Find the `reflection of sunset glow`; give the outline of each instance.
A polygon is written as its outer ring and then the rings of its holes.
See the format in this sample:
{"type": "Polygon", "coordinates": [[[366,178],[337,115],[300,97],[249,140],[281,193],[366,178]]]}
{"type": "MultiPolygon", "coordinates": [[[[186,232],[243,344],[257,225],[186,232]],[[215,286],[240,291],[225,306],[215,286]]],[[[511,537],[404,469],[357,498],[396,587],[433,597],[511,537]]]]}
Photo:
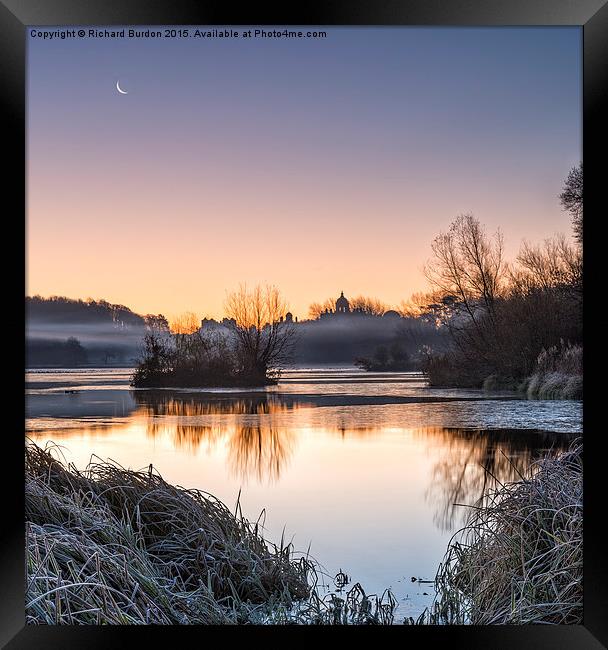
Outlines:
{"type": "Polygon", "coordinates": [[[554,437],[536,431],[492,432],[454,428],[427,427],[414,430],[414,435],[426,438],[431,437],[441,444],[440,458],[434,465],[432,479],[426,493],[427,500],[434,505],[434,521],[443,530],[452,530],[456,521],[463,523],[469,510],[466,506],[472,505],[490,489],[496,487],[496,481],[503,483],[519,480],[533,461],[544,451],[560,451],[566,448],[571,440],[566,435],[561,442],[554,437]]]}
{"type": "Polygon", "coordinates": [[[234,434],[228,436],[228,447],[229,461],[234,474],[244,477],[253,476],[261,483],[264,479],[273,482],[279,479],[282,470],[291,456],[295,445],[296,437],[292,431],[275,429],[270,426],[244,427],[238,427],[234,434]]]}
{"type": "Polygon", "coordinates": [[[147,421],[147,435],[154,437],[165,434],[171,437],[176,447],[195,451],[203,441],[209,446],[221,444],[226,445],[229,464],[234,475],[244,479],[255,478],[260,482],[266,481],[271,482],[278,480],[282,469],[290,457],[294,445],[295,433],[289,429],[278,429],[272,417],[264,417],[258,425],[241,424],[238,420],[239,415],[272,416],[308,407],[301,403],[286,403],[273,396],[254,399],[235,399],[213,402],[144,393],[138,394],[137,401],[144,404],[136,413],[136,417],[147,421]],[[209,425],[189,424],[181,419],[205,416],[209,425]],[[154,419],[158,416],[179,416],[176,423],[167,422],[166,418],[154,419]]]}
{"type": "Polygon", "coordinates": [[[390,377],[391,381],[361,381],[353,370],[294,369],[275,391],[151,390],[131,390],[124,372],[117,382],[116,371],[82,371],[30,373],[26,407],[28,436],[43,447],[49,440],[59,445],[65,460],[84,470],[91,458],[110,459],[126,468],[145,469],[151,464],[168,483],[211,493],[233,510],[237,505],[248,520],[259,522],[268,541],[291,540],[298,552],[310,552],[333,576],[342,568],[371,590],[383,590],[391,584],[406,608],[425,607],[430,596],[420,595],[408,576],[433,577],[460,515],[467,511],[454,503],[473,504],[493,480],[484,467],[501,481],[512,480],[516,467],[523,473],[542,449],[566,447],[573,438],[568,434],[545,434],[541,429],[580,432],[581,404],[564,401],[548,403],[518,400],[488,400],[470,391],[442,391],[425,388],[419,377],[390,377]],[[77,393],[65,395],[67,387],[77,393]]]}
{"type": "MultiPolygon", "coordinates": [[[[253,480],[259,483],[277,483],[291,461],[297,447],[306,439],[328,451],[331,438],[372,443],[364,462],[373,464],[373,457],[384,444],[420,440],[431,444],[437,455],[425,495],[426,500],[434,506],[434,521],[441,530],[450,530],[459,515],[465,516],[467,510],[456,504],[472,505],[491,485],[494,477],[502,482],[516,480],[519,473],[523,473],[540,450],[565,448],[570,440],[567,435],[558,443],[555,437],[537,432],[494,432],[490,435],[483,431],[436,426],[418,427],[383,426],[372,417],[370,426],[356,426],[353,418],[337,409],[329,416],[332,409],[315,408],[310,405],[282,399],[275,395],[210,401],[194,397],[149,392],[135,393],[139,407],[122,424],[119,419],[106,426],[100,424],[88,425],[83,420],[78,428],[52,429],[53,438],[67,440],[75,436],[102,438],[119,432],[126,441],[143,437],[153,441],[165,441],[175,450],[195,455],[202,447],[207,453],[223,455],[225,464],[235,478],[245,481],[253,480]]],[[[34,440],[48,438],[49,430],[28,432],[34,440]]],[[[406,455],[402,459],[404,472],[410,468],[410,459],[406,455]]]]}
{"type": "MultiPolygon", "coordinates": [[[[572,436],[544,438],[539,434],[493,432],[486,436],[478,431],[440,427],[398,426],[397,419],[407,423],[411,409],[400,409],[400,417],[391,416],[389,407],[382,407],[387,421],[382,425],[379,409],[360,407],[360,426],[339,407],[294,408],[289,404],[245,400],[235,407],[240,413],[227,413],[226,400],[204,405],[204,398],[173,395],[155,403],[149,398],[126,417],[113,418],[106,427],[87,420],[67,421],[73,427],[60,430],[61,419],[48,420],[49,429],[30,432],[30,437],[43,446],[48,439],[60,444],[67,459],[82,469],[94,454],[137,470],[152,464],[168,482],[209,492],[234,509],[237,499],[246,518],[255,522],[264,511],[264,534],[273,541],[293,538],[297,550],[305,553],[310,543],[312,555],[336,572],[341,567],[358,571],[355,578],[377,590],[391,584],[406,593],[410,587],[396,578],[415,575],[432,579],[460,512],[453,502],[473,504],[486,486],[482,462],[501,480],[509,480],[513,470],[501,450],[523,471],[540,448],[548,448],[553,440],[567,446],[572,436]]],[[[37,426],[45,425],[44,418],[37,419],[37,426]]],[[[421,406],[428,415],[428,404],[421,406]]]]}
{"type": "Polygon", "coordinates": [[[160,394],[144,391],[139,392],[135,391],[134,395],[137,402],[143,406],[143,410],[152,416],[157,415],[183,416],[190,417],[204,415],[220,415],[224,414],[235,415],[249,414],[256,415],[283,413],[304,408],[309,408],[311,405],[304,402],[292,400],[288,401],[277,396],[269,395],[263,395],[257,398],[235,398],[212,401],[207,398],[202,399],[160,394]]]}

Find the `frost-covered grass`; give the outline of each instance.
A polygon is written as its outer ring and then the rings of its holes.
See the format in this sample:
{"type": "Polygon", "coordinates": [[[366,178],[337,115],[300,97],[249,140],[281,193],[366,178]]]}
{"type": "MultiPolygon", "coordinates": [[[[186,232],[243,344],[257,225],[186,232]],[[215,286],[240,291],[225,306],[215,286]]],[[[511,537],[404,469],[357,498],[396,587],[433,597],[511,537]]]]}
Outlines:
{"type": "Polygon", "coordinates": [[[454,536],[436,577],[437,594],[433,607],[418,620],[418,624],[578,624],[582,622],[583,604],[583,493],[582,444],[578,439],[568,451],[556,457],[545,457],[532,467],[528,475],[519,481],[502,485],[485,495],[472,511],[464,528],[454,536]]]}
{"type": "Polygon", "coordinates": [[[43,449],[30,442],[26,447],[26,623],[32,624],[392,624],[396,601],[388,590],[380,597],[369,595],[356,583],[347,593],[318,596],[317,583],[320,568],[310,557],[297,557],[291,544],[270,544],[262,537],[259,525],[248,522],[238,510],[233,514],[223,503],[207,493],[169,485],[154,470],[132,471],[110,462],[92,462],[83,473],[61,462],[55,446],[43,449]]]}
{"type": "Polygon", "coordinates": [[[534,397],[542,399],[583,399],[583,349],[581,345],[572,345],[561,342],[559,346],[554,346],[541,352],[537,360],[535,369],[531,376],[524,382],[523,388],[529,397],[534,397]]]}
{"type": "MultiPolygon", "coordinates": [[[[154,470],[132,471],[108,462],[93,462],[83,473],[64,463],[51,451],[29,443],[26,448],[26,619],[31,624],[393,624],[397,601],[388,589],[380,597],[366,593],[358,583],[345,593],[318,594],[317,581],[322,569],[309,556],[297,558],[291,545],[267,543],[258,527],[207,493],[169,485],[154,470]]],[[[582,618],[582,447],[579,440],[567,453],[542,459],[520,481],[500,485],[474,507],[464,529],[453,538],[436,576],[437,597],[430,611],[405,623],[434,624],[490,624],[579,623],[582,618]]]]}

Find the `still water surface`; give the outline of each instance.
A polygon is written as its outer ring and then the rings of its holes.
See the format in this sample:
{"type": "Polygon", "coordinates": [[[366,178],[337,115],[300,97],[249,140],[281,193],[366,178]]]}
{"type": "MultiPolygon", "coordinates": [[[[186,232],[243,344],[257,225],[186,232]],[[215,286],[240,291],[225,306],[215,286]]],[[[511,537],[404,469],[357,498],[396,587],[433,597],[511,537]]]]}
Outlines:
{"type": "Polygon", "coordinates": [[[492,481],[484,468],[501,481],[513,480],[542,452],[566,448],[582,427],[582,402],[523,400],[510,393],[430,389],[417,373],[367,373],[351,368],[299,368],[286,373],[278,386],[253,390],[136,390],[129,388],[130,369],[30,370],[26,376],[26,435],[43,446],[49,440],[61,445],[66,459],[83,469],[93,454],[134,469],[147,468],[151,462],[168,482],[210,492],[233,508],[239,494],[243,515],[254,521],[262,514],[267,538],[278,542],[282,535],[304,554],[308,550],[326,568],[328,581],[341,569],[369,593],[380,593],[389,586],[400,601],[399,615],[417,616],[433,599],[432,585],[410,581],[412,577],[432,580],[451,536],[461,525],[469,503],[473,504],[492,481]]]}

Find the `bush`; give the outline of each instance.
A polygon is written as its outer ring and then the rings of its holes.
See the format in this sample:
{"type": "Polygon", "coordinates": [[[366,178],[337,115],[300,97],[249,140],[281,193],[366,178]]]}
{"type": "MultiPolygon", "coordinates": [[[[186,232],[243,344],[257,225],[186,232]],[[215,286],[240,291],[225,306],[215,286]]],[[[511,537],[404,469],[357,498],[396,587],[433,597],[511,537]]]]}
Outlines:
{"type": "Polygon", "coordinates": [[[234,349],[223,335],[204,335],[198,332],[187,334],[166,334],[148,333],[144,338],[144,345],[139,363],[134,372],[131,384],[136,387],[186,387],[262,385],[276,383],[276,379],[270,376],[270,371],[253,373],[240,362],[234,349]]]}
{"type": "Polygon", "coordinates": [[[444,353],[440,353],[428,352],[422,356],[421,368],[426,374],[431,386],[438,387],[448,387],[477,388],[481,386],[484,374],[484,370],[475,370],[461,359],[454,352],[444,353]]]}
{"type": "Polygon", "coordinates": [[[239,505],[233,515],[222,502],[207,493],[169,485],[155,471],[132,471],[110,462],[92,462],[83,473],[61,463],[49,451],[30,442],[26,447],[26,623],[31,624],[332,624],[392,624],[397,601],[388,589],[380,597],[366,593],[358,582],[344,594],[331,592],[320,598],[316,589],[319,566],[307,556],[296,558],[291,544],[271,545],[262,536],[258,523],[252,524],[241,515],[239,505]]]}
{"type": "Polygon", "coordinates": [[[266,543],[255,525],[231,513],[223,503],[206,493],[172,486],[152,471],[138,472],[127,470],[113,463],[92,463],[84,473],[64,466],[47,451],[29,443],[26,449],[27,577],[26,612],[28,623],[66,624],[229,623],[245,622],[260,606],[279,601],[288,606],[309,595],[308,572],[312,566],[308,561],[293,559],[291,545],[277,547],[266,543]]]}
{"type": "Polygon", "coordinates": [[[543,399],[583,399],[583,349],[581,345],[573,345],[560,341],[560,345],[552,346],[547,350],[543,349],[538,357],[534,371],[524,384],[524,388],[528,396],[543,399]]]}
{"type": "Polygon", "coordinates": [[[532,467],[528,476],[517,482],[502,485],[486,494],[473,509],[465,527],[454,536],[436,576],[437,595],[430,612],[426,612],[417,622],[435,624],[441,623],[482,625],[495,624],[581,624],[583,611],[583,482],[582,447],[580,439],[566,452],[556,457],[545,457],[532,467]]]}

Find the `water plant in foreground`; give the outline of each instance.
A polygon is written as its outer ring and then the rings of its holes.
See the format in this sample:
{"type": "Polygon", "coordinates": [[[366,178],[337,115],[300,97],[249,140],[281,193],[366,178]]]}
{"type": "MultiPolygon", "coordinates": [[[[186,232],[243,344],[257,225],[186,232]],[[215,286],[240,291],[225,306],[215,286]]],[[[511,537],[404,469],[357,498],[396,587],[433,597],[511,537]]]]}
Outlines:
{"type": "Polygon", "coordinates": [[[28,624],[331,624],[392,623],[396,600],[388,591],[380,597],[368,595],[358,583],[344,597],[331,593],[321,597],[316,589],[321,567],[308,556],[297,557],[291,544],[270,544],[262,537],[259,522],[251,523],[244,518],[237,503],[235,514],[213,496],[198,490],[189,490],[166,483],[150,466],[147,471],[132,471],[112,462],[92,461],[83,472],[59,460],[59,447],[52,445],[44,449],[30,442],[26,446],[26,618],[28,624]]]}
{"type": "Polygon", "coordinates": [[[562,340],[559,345],[551,347],[547,350],[543,349],[538,357],[533,373],[524,383],[522,387],[527,393],[529,397],[537,397],[541,399],[583,399],[583,349],[581,345],[568,344],[562,340]]]}
{"type": "Polygon", "coordinates": [[[578,624],[582,622],[583,602],[582,578],[583,566],[583,490],[582,443],[580,439],[573,442],[569,450],[557,456],[547,456],[534,463],[527,475],[516,482],[501,484],[485,495],[473,509],[464,528],[453,537],[436,577],[437,595],[431,609],[418,619],[419,624],[578,624]]]}
{"type": "MultiPolygon", "coordinates": [[[[260,524],[247,522],[237,505],[235,514],[210,494],[169,485],[150,466],[147,471],[127,470],[112,462],[94,461],[82,472],[56,458],[56,445],[43,449],[30,442],[26,447],[26,617],[29,624],[393,624],[398,603],[389,589],[379,596],[367,594],[360,584],[322,596],[318,583],[324,571],[308,554],[298,557],[291,544],[270,544],[262,537],[260,524]]],[[[578,439],[567,452],[542,458],[518,481],[500,485],[486,494],[471,512],[465,527],[453,537],[435,580],[436,596],[432,607],[417,619],[407,618],[407,624],[576,624],[582,621],[582,444],[578,439]]]]}

